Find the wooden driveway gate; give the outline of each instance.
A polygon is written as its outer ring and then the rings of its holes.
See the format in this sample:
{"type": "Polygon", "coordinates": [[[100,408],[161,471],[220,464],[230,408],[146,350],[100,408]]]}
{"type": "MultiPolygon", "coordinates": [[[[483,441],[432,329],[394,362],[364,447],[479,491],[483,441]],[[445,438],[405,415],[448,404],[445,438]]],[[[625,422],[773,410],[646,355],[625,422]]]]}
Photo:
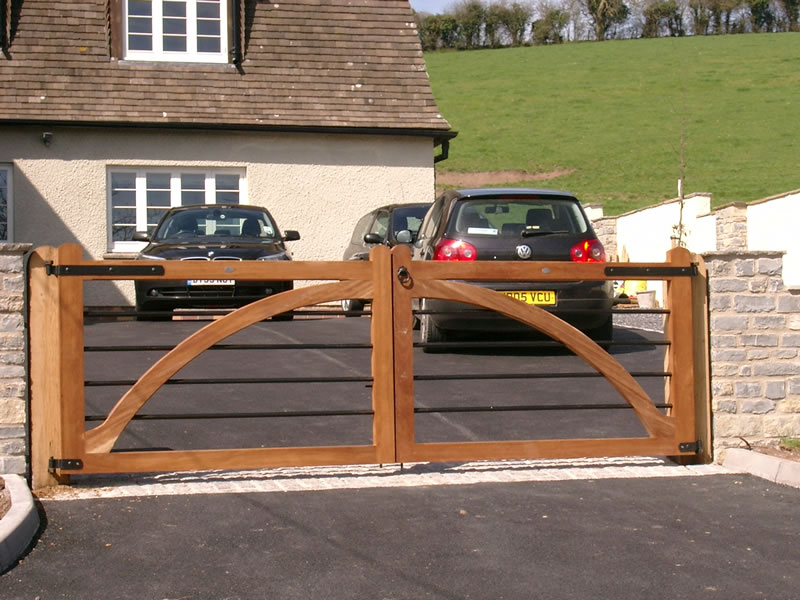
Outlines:
{"type": "Polygon", "coordinates": [[[701,260],[680,248],[669,251],[666,263],[634,263],[490,262],[454,263],[411,261],[408,248],[375,248],[368,262],[266,262],[96,261],[83,260],[78,245],[38,248],[29,261],[30,402],[32,471],[34,488],[68,482],[70,474],[120,473],[348,464],[619,456],[674,456],[686,461],[708,461],[709,433],[705,271],[701,260]],[[203,450],[153,450],[114,452],[113,446],[129,422],[162,385],[202,352],[250,325],[291,310],[338,301],[343,298],[362,298],[371,300],[372,443],[367,445],[203,450]],[[418,443],[414,433],[413,306],[418,298],[452,299],[492,310],[526,323],[560,342],[604,376],[639,418],[647,437],[588,439],[418,443]],[[83,282],[93,280],[161,279],[303,280],[328,281],[262,299],[210,323],[171,349],[127,390],[101,424],[86,430],[84,395],[83,282]],[[666,331],[666,410],[659,409],[632,376],[614,358],[578,330],[544,310],[462,281],[558,281],[610,279],[664,280],[665,284],[666,331]]]}

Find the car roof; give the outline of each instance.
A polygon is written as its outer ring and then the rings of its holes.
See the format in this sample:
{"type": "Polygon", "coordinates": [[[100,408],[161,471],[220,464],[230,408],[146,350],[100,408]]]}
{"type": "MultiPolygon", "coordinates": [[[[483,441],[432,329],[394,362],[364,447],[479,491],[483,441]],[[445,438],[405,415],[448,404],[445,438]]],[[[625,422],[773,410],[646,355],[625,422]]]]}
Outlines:
{"type": "Polygon", "coordinates": [[[469,189],[463,189],[455,190],[455,194],[463,198],[472,198],[491,197],[499,195],[508,196],[539,195],[545,195],[553,197],[562,197],[566,199],[577,199],[574,194],[560,190],[540,188],[473,188],[469,189]]]}
{"type": "Polygon", "coordinates": [[[429,207],[431,204],[431,202],[417,202],[413,203],[395,203],[386,205],[373,209],[369,211],[370,213],[379,211],[384,210],[391,211],[397,208],[412,207],[429,207]]]}
{"type": "Polygon", "coordinates": [[[239,204],[203,204],[201,205],[194,205],[175,207],[170,208],[167,212],[175,213],[196,210],[220,209],[227,210],[240,209],[250,211],[269,212],[266,208],[259,206],[239,204]]]}

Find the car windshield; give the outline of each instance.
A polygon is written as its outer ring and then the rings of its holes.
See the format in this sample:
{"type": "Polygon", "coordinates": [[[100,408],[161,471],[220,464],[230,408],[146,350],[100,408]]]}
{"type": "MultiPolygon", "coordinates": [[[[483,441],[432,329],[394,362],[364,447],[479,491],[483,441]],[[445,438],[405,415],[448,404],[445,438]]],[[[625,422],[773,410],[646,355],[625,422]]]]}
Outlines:
{"type": "Polygon", "coordinates": [[[493,199],[467,200],[458,203],[455,210],[454,220],[456,233],[480,235],[498,237],[520,237],[561,233],[585,233],[588,229],[588,224],[577,202],[563,199],[495,198],[493,199]]]}
{"type": "Polygon", "coordinates": [[[421,206],[410,206],[396,207],[392,212],[392,232],[394,236],[400,231],[406,230],[410,231],[415,236],[420,227],[422,220],[430,205],[423,205],[421,206]]]}
{"type": "Polygon", "coordinates": [[[197,238],[219,238],[274,239],[277,235],[277,229],[265,211],[245,210],[233,208],[227,209],[210,207],[202,209],[179,211],[166,217],[152,236],[154,240],[197,238]]]}

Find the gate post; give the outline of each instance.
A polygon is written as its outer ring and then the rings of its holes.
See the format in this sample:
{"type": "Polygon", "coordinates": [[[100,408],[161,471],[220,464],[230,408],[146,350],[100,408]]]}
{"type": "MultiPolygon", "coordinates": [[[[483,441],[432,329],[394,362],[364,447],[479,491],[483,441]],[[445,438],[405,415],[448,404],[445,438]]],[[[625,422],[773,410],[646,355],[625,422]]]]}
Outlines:
{"type": "Polygon", "coordinates": [[[80,459],[83,455],[84,409],[83,383],[84,378],[83,343],[83,280],[79,277],[61,277],[47,272],[53,266],[79,263],[82,258],[81,247],[69,243],[59,248],[43,247],[36,250],[29,260],[30,384],[31,462],[32,488],[36,489],[69,482],[69,477],[50,470],[50,459],[80,459]]]}
{"type": "MultiPolygon", "coordinates": [[[[696,264],[699,273],[691,277],[675,277],[666,281],[666,305],[669,311],[665,325],[665,332],[670,343],[665,358],[665,370],[671,373],[665,394],[667,403],[673,405],[669,413],[676,421],[675,441],[679,444],[700,443],[694,454],[681,454],[678,458],[682,463],[703,461],[708,462],[710,435],[703,416],[708,410],[702,405],[707,402],[708,394],[703,392],[709,385],[705,358],[705,335],[703,331],[706,322],[704,289],[705,273],[704,267],[696,264]]],[[[688,267],[693,265],[693,255],[684,248],[674,248],[667,253],[667,262],[676,267],[688,267]]]]}
{"type": "Polygon", "coordinates": [[[373,380],[372,392],[373,418],[373,442],[377,449],[376,460],[381,464],[395,462],[394,383],[394,348],[392,292],[393,283],[392,262],[389,249],[384,246],[378,246],[370,252],[373,282],[373,297],[371,305],[371,332],[372,354],[371,364],[373,380]]]}

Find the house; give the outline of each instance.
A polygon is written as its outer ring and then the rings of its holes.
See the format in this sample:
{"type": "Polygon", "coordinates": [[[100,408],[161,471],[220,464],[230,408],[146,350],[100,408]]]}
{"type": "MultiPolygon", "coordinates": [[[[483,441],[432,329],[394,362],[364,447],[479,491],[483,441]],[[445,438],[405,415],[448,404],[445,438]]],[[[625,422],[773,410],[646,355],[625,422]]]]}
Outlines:
{"type": "MultiPolygon", "coordinates": [[[[387,0],[57,0],[0,0],[2,51],[0,63],[0,210],[0,240],[47,245],[79,242],[88,258],[128,258],[143,245],[132,240],[133,231],[150,229],[169,206],[199,203],[235,202],[267,206],[282,228],[301,230],[302,240],[292,244],[296,260],[339,259],[357,217],[380,203],[429,201],[434,195],[434,162],[447,157],[449,141],[456,135],[437,109],[428,79],[416,27],[408,1],[387,0]]],[[[87,304],[116,304],[130,294],[123,287],[112,293],[87,291],[87,304]]]]}

